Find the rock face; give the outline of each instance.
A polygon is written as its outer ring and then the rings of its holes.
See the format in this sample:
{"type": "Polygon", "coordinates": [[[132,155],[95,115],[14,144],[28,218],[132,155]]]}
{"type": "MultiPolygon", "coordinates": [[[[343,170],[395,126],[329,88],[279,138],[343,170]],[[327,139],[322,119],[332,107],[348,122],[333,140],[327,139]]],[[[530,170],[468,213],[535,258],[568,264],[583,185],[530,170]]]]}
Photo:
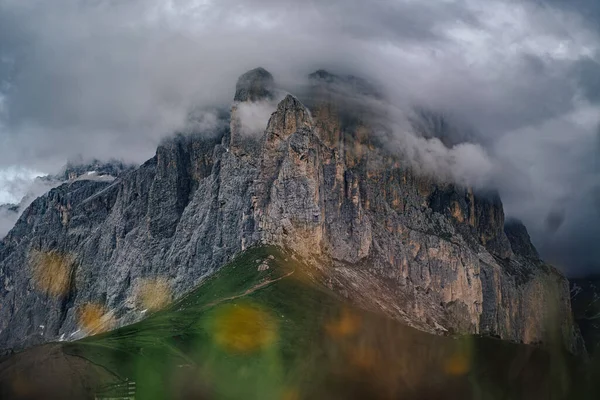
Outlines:
{"type": "Polygon", "coordinates": [[[598,351],[600,344],[600,276],[591,276],[590,277],[575,279],[571,280],[571,298],[573,309],[574,317],[581,331],[588,353],[592,354],[598,357],[598,351]]]}
{"type": "Polygon", "coordinates": [[[135,165],[129,165],[117,160],[112,160],[108,162],[104,162],[96,160],[86,163],[80,160],[75,162],[69,161],[59,174],[53,175],[48,175],[36,177],[23,197],[18,204],[8,204],[0,205],[0,239],[5,237],[8,232],[15,224],[19,217],[37,197],[68,181],[81,180],[99,180],[110,181],[122,174],[129,172],[135,169],[135,165]]]}
{"type": "Polygon", "coordinates": [[[125,173],[133,170],[136,167],[118,160],[112,160],[105,162],[95,159],[86,163],[81,160],[73,162],[73,161],[68,162],[61,173],[52,178],[63,181],[74,180],[78,178],[92,175],[97,176],[106,176],[117,177],[125,173]]]}
{"type": "MultiPolygon", "coordinates": [[[[260,242],[287,247],[315,265],[314,277],[361,306],[381,311],[428,332],[476,333],[529,343],[559,339],[575,352],[578,338],[571,316],[568,281],[558,272],[539,259],[524,228],[505,227],[501,201],[494,193],[478,193],[418,175],[378,143],[370,128],[369,113],[347,113],[337,97],[326,95],[331,74],[321,71],[311,76],[313,91],[309,97],[310,110],[290,94],[280,102],[261,138],[245,138],[239,135],[237,108],[243,102],[271,99],[273,77],[261,68],[243,75],[238,83],[229,129],[175,137],[161,145],[151,160],[111,182],[77,181],[62,185],[34,202],[0,245],[0,349],[82,335],[81,310],[91,303],[109,311],[117,324],[129,323],[144,315],[136,298],[147,280],[166,279],[175,298],[182,295],[241,251],[260,242]]],[[[372,95],[361,82],[361,95],[372,95]]]]}
{"type": "Polygon", "coordinates": [[[238,80],[234,97],[234,102],[244,102],[248,101],[253,102],[273,98],[274,79],[272,75],[263,68],[259,67],[248,72],[242,75],[238,80]]]}
{"type": "Polygon", "coordinates": [[[460,129],[454,121],[449,121],[448,117],[441,113],[422,107],[416,107],[413,112],[410,118],[413,130],[416,134],[425,138],[437,138],[447,147],[452,147],[461,143],[476,143],[480,142],[480,138],[468,127],[461,126],[460,129]]]}

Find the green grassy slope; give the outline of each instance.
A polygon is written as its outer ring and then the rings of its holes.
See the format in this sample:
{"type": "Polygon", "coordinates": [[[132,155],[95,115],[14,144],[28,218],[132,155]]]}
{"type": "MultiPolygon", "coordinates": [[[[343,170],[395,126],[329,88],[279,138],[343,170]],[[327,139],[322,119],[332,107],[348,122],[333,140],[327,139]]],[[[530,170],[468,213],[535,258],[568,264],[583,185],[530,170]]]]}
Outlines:
{"type": "Polygon", "coordinates": [[[136,399],[332,399],[336,398],[427,399],[518,399],[595,398],[584,371],[575,360],[558,349],[552,351],[490,339],[473,337],[453,338],[430,335],[402,325],[385,317],[356,308],[309,278],[307,266],[275,248],[266,247],[248,250],[178,302],[138,323],[110,332],[63,345],[65,354],[104,368],[122,381],[134,381],[137,386],[136,399]],[[258,268],[266,262],[270,268],[258,268]]]}

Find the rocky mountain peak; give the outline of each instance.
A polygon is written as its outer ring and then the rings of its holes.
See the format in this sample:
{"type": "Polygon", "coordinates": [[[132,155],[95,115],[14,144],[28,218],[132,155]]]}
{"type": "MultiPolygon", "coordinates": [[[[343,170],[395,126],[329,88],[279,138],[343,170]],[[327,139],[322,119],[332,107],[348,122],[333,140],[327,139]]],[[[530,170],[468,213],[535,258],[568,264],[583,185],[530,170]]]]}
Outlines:
{"type": "Polygon", "coordinates": [[[236,86],[234,101],[240,102],[244,102],[248,101],[253,102],[264,100],[273,100],[274,77],[268,71],[261,67],[259,67],[245,73],[239,77],[236,86]]]}
{"type": "Polygon", "coordinates": [[[103,161],[96,159],[86,162],[81,159],[77,160],[72,160],[68,161],[62,172],[55,177],[57,179],[66,181],[73,180],[86,175],[91,176],[109,176],[116,177],[123,173],[131,171],[136,168],[134,165],[128,164],[118,160],[103,161]]]}
{"type": "Polygon", "coordinates": [[[480,140],[475,131],[469,127],[456,121],[450,116],[442,112],[436,111],[426,107],[417,106],[413,109],[413,113],[409,117],[414,133],[427,139],[438,138],[446,147],[451,148],[459,144],[466,143],[478,143],[480,140]]]}
{"type": "Polygon", "coordinates": [[[245,156],[260,150],[260,135],[256,132],[248,132],[244,125],[249,119],[255,120],[269,108],[269,103],[274,100],[274,80],[272,75],[262,67],[259,67],[242,74],[238,80],[233,104],[231,108],[230,127],[229,134],[225,136],[223,143],[235,154],[239,156],[245,156]]]}
{"type": "MultiPolygon", "coordinates": [[[[228,127],[218,134],[185,136],[162,145],[154,158],[112,182],[80,180],[63,184],[32,203],[9,235],[0,244],[0,270],[5,278],[0,287],[0,348],[25,346],[62,337],[71,338],[80,329],[79,310],[89,304],[99,304],[114,314],[118,326],[130,323],[141,315],[135,304],[140,284],[158,277],[167,280],[176,299],[245,250],[260,243],[288,248],[320,270],[314,272],[319,281],[359,306],[385,313],[423,331],[485,334],[527,343],[543,341],[549,336],[545,328],[552,309],[557,311],[566,346],[575,349],[568,288],[564,276],[515,250],[504,231],[504,216],[500,199],[424,177],[374,140],[373,115],[364,111],[364,101],[348,108],[343,92],[336,93],[335,101],[312,104],[287,94],[257,133],[243,131],[243,118],[265,105],[272,108],[274,77],[260,67],[239,77],[228,127]],[[45,289],[46,279],[35,281],[35,254],[52,259],[59,257],[70,262],[58,271],[65,284],[63,297],[50,296],[45,289]]],[[[313,78],[357,86],[359,80],[318,71],[313,78]]]]}
{"type": "Polygon", "coordinates": [[[267,132],[271,134],[276,134],[284,138],[288,137],[293,133],[303,128],[311,129],[312,125],[312,119],[309,110],[295,97],[289,94],[278,104],[276,112],[272,114],[267,127],[267,132]]]}
{"type": "Polygon", "coordinates": [[[372,96],[370,97],[381,98],[382,96],[381,92],[373,83],[366,79],[352,75],[337,75],[328,71],[323,69],[320,69],[308,75],[309,80],[312,85],[315,86],[325,87],[328,91],[341,92],[340,94],[347,94],[351,93],[357,95],[372,96]]]}
{"type": "Polygon", "coordinates": [[[314,80],[312,81],[333,82],[339,80],[340,78],[336,75],[328,71],[323,69],[320,69],[308,75],[309,79],[314,80]]]}
{"type": "Polygon", "coordinates": [[[521,221],[513,218],[506,219],[504,226],[504,230],[512,248],[513,252],[529,259],[538,260],[540,259],[539,254],[535,247],[532,243],[526,227],[521,221]]]}

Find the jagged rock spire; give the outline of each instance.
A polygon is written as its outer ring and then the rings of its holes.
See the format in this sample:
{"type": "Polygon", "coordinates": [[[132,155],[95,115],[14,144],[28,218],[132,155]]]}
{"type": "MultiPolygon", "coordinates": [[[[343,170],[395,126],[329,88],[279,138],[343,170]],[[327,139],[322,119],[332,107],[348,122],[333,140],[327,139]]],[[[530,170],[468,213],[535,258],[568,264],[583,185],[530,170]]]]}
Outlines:
{"type": "Polygon", "coordinates": [[[259,67],[245,73],[239,77],[236,86],[236,92],[234,97],[234,101],[241,102],[249,101],[254,102],[262,100],[269,100],[273,99],[273,94],[274,80],[272,75],[268,71],[261,67],[259,67]]]}
{"type": "Polygon", "coordinates": [[[365,79],[351,75],[337,75],[323,69],[320,69],[308,75],[309,80],[313,86],[327,86],[329,91],[341,92],[341,94],[346,94],[350,93],[356,95],[370,96],[376,98],[381,98],[382,94],[379,88],[371,82],[365,79]]]}
{"type": "Polygon", "coordinates": [[[230,132],[230,136],[225,138],[225,142],[233,153],[239,156],[251,154],[259,150],[260,142],[259,137],[244,135],[242,131],[242,121],[239,112],[240,103],[251,103],[265,101],[271,101],[275,98],[273,93],[274,85],[274,80],[272,75],[262,67],[259,67],[249,71],[240,76],[237,83],[235,96],[231,111],[230,132]]]}
{"type": "Polygon", "coordinates": [[[312,120],[308,109],[295,97],[289,94],[278,104],[276,112],[272,115],[267,128],[267,132],[277,132],[279,136],[287,137],[301,128],[305,128],[310,129],[312,125],[312,120]]]}

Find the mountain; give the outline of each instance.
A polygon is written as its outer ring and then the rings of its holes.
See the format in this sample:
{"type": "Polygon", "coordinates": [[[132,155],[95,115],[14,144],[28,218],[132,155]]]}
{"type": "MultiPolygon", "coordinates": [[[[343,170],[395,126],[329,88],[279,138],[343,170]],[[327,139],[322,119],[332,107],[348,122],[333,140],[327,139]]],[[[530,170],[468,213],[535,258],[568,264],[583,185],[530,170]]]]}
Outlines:
{"type": "MultiPolygon", "coordinates": [[[[560,347],[541,348],[477,336],[454,338],[430,334],[408,327],[393,319],[354,306],[319,282],[322,270],[305,262],[299,255],[270,246],[246,249],[182,299],[135,324],[73,342],[45,345],[28,350],[0,362],[0,394],[4,399],[28,395],[27,399],[131,397],[142,399],[205,399],[209,398],[278,399],[391,399],[461,399],[476,398],[499,399],[595,398],[598,393],[597,369],[589,381],[580,363],[560,347]]],[[[101,331],[108,320],[99,313],[84,323],[91,330],[101,331]]]]}
{"type": "Polygon", "coordinates": [[[4,237],[16,223],[21,214],[24,212],[35,199],[51,190],[51,189],[69,181],[80,180],[103,180],[110,181],[121,174],[135,169],[135,166],[127,164],[117,160],[111,160],[107,162],[96,160],[89,162],[84,162],[82,158],[76,161],[69,161],[61,171],[60,173],[36,177],[28,187],[27,191],[18,204],[4,204],[0,205],[0,238],[4,237]]]}
{"type": "Polygon", "coordinates": [[[73,161],[69,161],[60,173],[53,178],[66,181],[85,178],[88,179],[103,177],[110,178],[115,178],[136,168],[134,165],[125,163],[119,160],[115,160],[103,161],[96,159],[86,162],[81,158],[73,161]]]}
{"type": "Polygon", "coordinates": [[[588,352],[596,354],[600,343],[600,277],[594,276],[583,278],[571,279],[571,299],[574,316],[583,336],[588,352]]]}
{"type": "Polygon", "coordinates": [[[441,334],[480,334],[523,343],[561,343],[574,353],[583,349],[572,315],[568,281],[555,269],[539,259],[522,224],[505,224],[501,199],[494,193],[482,193],[418,174],[388,147],[384,137],[374,133],[379,115],[369,99],[377,98],[377,91],[364,89],[368,82],[347,78],[333,79],[324,70],[310,76],[306,105],[292,95],[286,95],[277,105],[262,135],[250,135],[243,130],[244,106],[253,102],[270,102],[277,98],[275,79],[261,67],[244,74],[238,82],[228,124],[216,124],[213,129],[172,137],[158,147],[156,155],[138,168],[119,175],[114,181],[78,180],[64,184],[35,200],[0,244],[0,348],[17,349],[56,340],[71,340],[86,335],[79,318],[88,312],[88,304],[99,305],[116,328],[142,319],[148,309],[139,305],[145,287],[158,285],[176,301],[242,252],[256,245],[273,245],[298,254],[306,264],[319,269],[318,281],[359,308],[383,314],[425,332],[441,334]],[[340,96],[340,84],[346,92],[356,96],[340,96]]]}

